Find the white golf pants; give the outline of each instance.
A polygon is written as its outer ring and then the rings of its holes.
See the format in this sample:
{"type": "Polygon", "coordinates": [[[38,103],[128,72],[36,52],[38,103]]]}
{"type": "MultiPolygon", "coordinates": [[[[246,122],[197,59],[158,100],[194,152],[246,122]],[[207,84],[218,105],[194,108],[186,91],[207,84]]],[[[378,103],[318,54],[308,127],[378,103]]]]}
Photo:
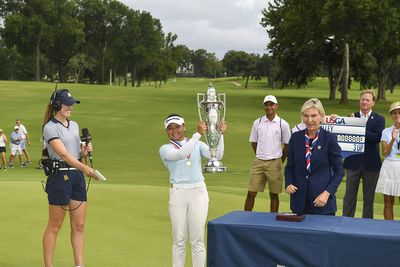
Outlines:
{"type": "Polygon", "coordinates": [[[170,188],[169,210],[172,227],[173,242],[172,249],[172,267],[185,267],[186,244],[189,236],[191,245],[192,261],[193,267],[204,267],[206,258],[206,253],[204,243],[204,235],[206,219],[207,219],[209,197],[205,183],[203,186],[191,189],[177,188],[170,188]]]}

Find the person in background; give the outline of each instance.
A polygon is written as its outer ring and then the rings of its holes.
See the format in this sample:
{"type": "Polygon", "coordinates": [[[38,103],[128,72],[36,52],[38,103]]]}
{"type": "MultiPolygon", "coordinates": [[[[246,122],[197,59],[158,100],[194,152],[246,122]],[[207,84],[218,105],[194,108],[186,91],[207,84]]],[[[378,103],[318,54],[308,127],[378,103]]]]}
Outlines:
{"type": "Polygon", "coordinates": [[[381,139],[382,132],[385,127],[385,118],[372,110],[372,109],[375,104],[376,97],[374,91],[368,89],[361,92],[359,106],[360,104],[360,110],[350,115],[352,116],[366,119],[365,150],[364,148],[364,153],[350,156],[345,159],[343,165],[346,170],[346,188],[345,195],[343,199],[343,216],[354,217],[356,209],[357,197],[360,181],[362,178],[363,182],[363,205],[362,218],[373,218],[374,210],[374,199],[376,186],[381,166],[381,162],[379,150],[379,143],[381,139]]]}
{"type": "Polygon", "coordinates": [[[16,125],[18,126],[20,130],[19,129],[22,139],[20,143],[21,149],[26,158],[26,164],[28,164],[32,163],[31,159],[28,152],[26,148],[26,144],[28,144],[30,147],[30,142],[28,133],[26,127],[22,124],[20,119],[17,119],[16,121],[16,125]]]}
{"type": "Polygon", "coordinates": [[[383,212],[385,220],[394,220],[394,214],[393,210],[395,197],[400,197],[400,138],[399,134],[400,126],[400,100],[391,104],[389,111],[390,116],[393,122],[392,126],[383,130],[381,140],[381,147],[382,153],[385,158],[382,164],[376,188],[376,193],[382,193],[384,197],[384,212],[383,212]]]}
{"type": "Polygon", "coordinates": [[[3,170],[7,170],[6,153],[6,144],[8,141],[7,136],[4,134],[3,129],[0,129],[0,149],[2,164],[3,162],[2,168],[3,170]]]}
{"type": "Polygon", "coordinates": [[[344,174],[341,155],[341,149],[338,144],[336,136],[320,127],[325,114],[323,106],[318,99],[312,98],[305,102],[301,109],[302,120],[306,128],[292,134],[288,148],[287,164],[285,170],[285,192],[290,194],[290,207],[293,212],[299,214],[309,214],[334,215],[337,209],[335,196],[337,189],[340,184],[344,174]]]}
{"type": "MultiPolygon", "coordinates": [[[[171,114],[164,120],[164,127],[170,142],[162,146],[159,151],[160,157],[164,165],[169,171],[169,180],[170,184],[169,195],[169,212],[171,221],[173,241],[172,250],[172,267],[185,267],[186,245],[189,236],[192,254],[192,263],[193,267],[204,267],[206,260],[206,252],[204,244],[204,233],[208,210],[209,197],[202,172],[201,157],[210,158],[211,156],[208,145],[198,139],[205,134],[207,127],[206,122],[199,122],[197,126],[197,131],[190,139],[185,136],[185,121],[179,114],[171,114]]],[[[222,121],[219,127],[221,134],[217,150],[217,159],[222,159],[224,148],[224,143],[223,134],[226,129],[226,123],[222,121]]]]}
{"type": "Polygon", "coordinates": [[[22,150],[20,144],[22,137],[19,131],[20,130],[18,126],[15,126],[13,131],[10,136],[10,156],[9,160],[8,167],[13,168],[14,166],[14,161],[16,154],[19,158],[20,162],[20,167],[26,167],[26,163],[23,162],[22,157],[22,150]]]}
{"type": "Polygon", "coordinates": [[[288,123],[277,115],[278,103],[276,97],[272,95],[268,95],[264,99],[263,103],[264,107],[265,115],[255,120],[253,124],[249,140],[251,144],[256,157],[251,168],[247,195],[244,207],[244,211],[252,211],[257,193],[265,191],[266,183],[268,182],[269,193],[270,197],[270,212],[278,212],[279,208],[279,198],[278,194],[282,192],[282,185],[283,181],[282,170],[282,165],[286,158],[287,148],[291,134],[290,128],[288,123]]]}

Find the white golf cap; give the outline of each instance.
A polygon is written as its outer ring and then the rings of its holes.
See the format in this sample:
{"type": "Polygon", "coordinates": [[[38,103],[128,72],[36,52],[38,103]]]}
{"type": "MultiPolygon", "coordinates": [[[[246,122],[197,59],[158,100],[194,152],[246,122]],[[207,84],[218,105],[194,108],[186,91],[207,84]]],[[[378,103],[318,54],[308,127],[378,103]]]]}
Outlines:
{"type": "Polygon", "coordinates": [[[400,101],[399,101],[392,103],[389,109],[389,115],[393,110],[397,109],[400,109],[400,101]]]}
{"type": "Polygon", "coordinates": [[[276,104],[278,103],[276,97],[272,95],[269,95],[265,97],[263,103],[264,104],[269,101],[274,103],[276,104]]]}
{"type": "Polygon", "coordinates": [[[184,123],[184,119],[182,117],[178,116],[170,116],[172,117],[168,117],[164,122],[164,126],[166,130],[168,126],[168,125],[172,123],[174,123],[178,125],[183,125],[184,123]]]}

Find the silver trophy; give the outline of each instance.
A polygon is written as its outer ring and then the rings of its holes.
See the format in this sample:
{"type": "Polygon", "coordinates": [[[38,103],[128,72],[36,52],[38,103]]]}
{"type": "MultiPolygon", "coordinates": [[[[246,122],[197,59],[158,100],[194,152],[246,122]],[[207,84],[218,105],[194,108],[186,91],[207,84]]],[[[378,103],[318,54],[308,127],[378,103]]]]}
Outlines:
{"type": "Polygon", "coordinates": [[[205,136],[206,141],[210,148],[211,157],[208,161],[203,168],[204,172],[209,173],[223,172],[227,169],[220,160],[216,159],[218,145],[221,135],[219,127],[221,121],[225,121],[226,103],[226,98],[225,94],[217,94],[215,89],[211,82],[208,88],[206,98],[203,93],[197,93],[197,100],[199,116],[200,120],[205,121],[207,125],[207,130],[205,136]]]}

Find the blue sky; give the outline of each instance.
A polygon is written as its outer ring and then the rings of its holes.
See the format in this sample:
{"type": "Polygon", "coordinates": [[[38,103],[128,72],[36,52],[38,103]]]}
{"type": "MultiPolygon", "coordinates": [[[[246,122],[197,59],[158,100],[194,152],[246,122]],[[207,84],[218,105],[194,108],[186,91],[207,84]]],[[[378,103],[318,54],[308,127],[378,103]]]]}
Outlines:
{"type": "Polygon", "coordinates": [[[124,4],[134,9],[149,11],[155,18],[160,19],[163,26],[164,32],[172,32],[177,34],[178,38],[175,44],[184,44],[190,49],[194,50],[202,48],[206,49],[208,52],[215,53],[218,58],[222,59],[225,53],[229,50],[241,50],[251,53],[257,53],[261,54],[266,53],[266,47],[269,41],[268,36],[265,30],[259,23],[262,16],[261,11],[267,7],[268,1],[258,0],[119,0],[124,4]]]}

